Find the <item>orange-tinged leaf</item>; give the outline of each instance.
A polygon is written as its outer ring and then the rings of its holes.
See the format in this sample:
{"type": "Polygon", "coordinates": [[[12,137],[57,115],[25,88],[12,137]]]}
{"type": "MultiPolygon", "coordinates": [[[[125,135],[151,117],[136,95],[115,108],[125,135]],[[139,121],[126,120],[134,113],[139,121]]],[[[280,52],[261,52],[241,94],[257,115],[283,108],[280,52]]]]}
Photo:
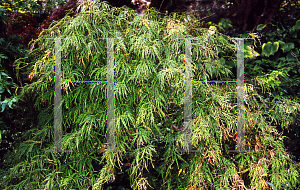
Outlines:
{"type": "Polygon", "coordinates": [[[195,188],[194,186],[191,186],[185,190],[198,190],[200,188],[195,188]]]}
{"type": "Polygon", "coordinates": [[[211,165],[213,165],[213,164],[210,158],[208,160],[211,165]]]}
{"type": "Polygon", "coordinates": [[[28,77],[28,78],[31,83],[33,76],[34,78],[34,70],[32,70],[28,77]]]}

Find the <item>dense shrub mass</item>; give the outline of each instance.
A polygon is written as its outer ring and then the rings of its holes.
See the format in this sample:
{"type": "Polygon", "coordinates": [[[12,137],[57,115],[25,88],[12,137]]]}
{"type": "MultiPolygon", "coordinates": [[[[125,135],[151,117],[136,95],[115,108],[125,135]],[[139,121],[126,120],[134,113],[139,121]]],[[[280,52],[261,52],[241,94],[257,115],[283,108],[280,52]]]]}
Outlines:
{"type": "MultiPolygon", "coordinates": [[[[218,32],[214,26],[207,29],[197,28],[197,23],[182,16],[173,15],[162,17],[153,9],[145,11],[145,15],[135,15],[133,10],[126,8],[112,8],[104,2],[96,2],[89,4],[85,3],[77,8],[78,14],[72,19],[69,15],[50,25],[49,29],[43,31],[33,45],[39,46],[30,53],[31,58],[29,65],[33,65],[30,77],[33,82],[22,89],[22,95],[34,97],[35,107],[40,110],[38,124],[23,135],[24,141],[17,146],[15,152],[8,153],[5,158],[7,169],[1,171],[2,187],[9,189],[103,189],[106,183],[113,182],[118,174],[128,173],[131,187],[135,189],[183,189],[187,188],[218,189],[230,189],[240,187],[256,189],[268,189],[271,182],[276,187],[287,183],[294,188],[299,186],[299,170],[285,150],[281,137],[276,128],[276,124],[288,129],[294,115],[300,107],[298,102],[277,96],[277,102],[265,98],[260,94],[270,92],[269,74],[250,78],[245,81],[245,123],[246,143],[250,152],[230,153],[236,146],[236,123],[237,117],[236,84],[214,84],[198,82],[193,82],[193,130],[192,141],[193,149],[201,152],[186,153],[177,151],[182,149],[184,144],[184,133],[179,129],[183,124],[185,77],[184,51],[185,47],[184,38],[197,38],[192,41],[192,77],[194,81],[215,80],[231,80],[237,78],[232,69],[236,63],[236,41],[218,32]],[[64,81],[88,80],[92,81],[106,80],[107,70],[107,47],[105,38],[114,38],[115,124],[115,139],[117,152],[99,152],[105,145],[107,108],[106,103],[106,83],[72,83],[64,81]],[[55,47],[54,39],[45,39],[62,37],[62,59],[63,69],[62,73],[63,139],[63,149],[72,152],[45,152],[53,149],[54,141],[53,115],[55,47]]],[[[270,75],[274,81],[280,81],[280,74],[270,75]]],[[[25,64],[18,59],[15,64],[25,64]]],[[[250,48],[246,48],[245,54],[249,54],[250,48]]]]}
{"type": "MultiPolygon", "coordinates": [[[[0,157],[1,159],[0,168],[5,165],[3,157],[8,151],[13,151],[15,144],[22,140],[22,133],[27,131],[32,126],[36,126],[36,116],[39,111],[34,109],[29,96],[27,98],[23,97],[22,101],[18,101],[17,95],[24,84],[30,82],[32,78],[28,77],[31,71],[30,68],[22,69],[27,66],[27,60],[32,59],[28,54],[29,50],[28,43],[32,40],[36,39],[42,30],[49,27],[50,23],[54,21],[63,18],[68,12],[77,7],[77,0],[71,0],[65,5],[54,8],[63,2],[51,1],[44,2],[44,7],[38,5],[43,3],[40,0],[38,3],[33,0],[29,1],[9,0],[4,0],[0,2],[0,58],[1,66],[0,88],[1,102],[0,107],[3,112],[0,112],[0,132],[2,135],[0,146],[0,157]],[[26,57],[26,58],[22,64],[14,65],[14,60],[26,57]],[[52,12],[48,18],[48,11],[52,12]],[[11,109],[14,104],[13,109],[11,109]]],[[[74,15],[74,13],[70,12],[70,16],[74,15]]]]}

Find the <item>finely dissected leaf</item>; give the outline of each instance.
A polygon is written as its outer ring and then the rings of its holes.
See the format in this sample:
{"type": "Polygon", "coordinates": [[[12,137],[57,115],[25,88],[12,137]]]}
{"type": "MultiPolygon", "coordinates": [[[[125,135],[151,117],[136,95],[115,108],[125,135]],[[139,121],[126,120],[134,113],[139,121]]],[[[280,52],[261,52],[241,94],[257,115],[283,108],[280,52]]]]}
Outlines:
{"type": "MultiPolygon", "coordinates": [[[[290,103],[282,99],[277,103],[265,100],[261,94],[280,84],[279,73],[268,74],[245,81],[245,99],[244,124],[247,144],[254,153],[236,153],[234,158],[229,150],[235,149],[238,113],[236,85],[210,83],[204,80],[231,80],[236,77],[228,68],[236,66],[236,41],[219,33],[214,26],[209,29],[187,27],[191,24],[181,16],[176,15],[160,17],[157,11],[148,9],[142,17],[127,8],[112,8],[104,2],[95,1],[92,7],[79,8],[75,18],[66,17],[47,30],[34,42],[40,44],[38,51],[43,53],[31,62],[36,75],[29,84],[22,89],[24,94],[36,96],[35,106],[40,110],[38,126],[28,131],[14,156],[12,167],[7,173],[5,184],[21,189],[60,189],[103,189],[105,184],[114,181],[118,172],[129,172],[131,187],[138,189],[160,189],[185,189],[186,187],[228,189],[233,185],[237,186],[244,175],[249,179],[251,188],[263,189],[269,181],[277,187],[288,179],[295,188],[299,174],[296,168],[289,164],[291,160],[284,151],[284,145],[278,138],[274,124],[281,122],[286,128],[292,117],[286,113],[287,108],[295,114],[293,106],[300,108],[297,102],[290,103]],[[54,88],[53,72],[55,49],[54,40],[45,38],[67,37],[61,41],[63,70],[62,75],[62,86],[66,93],[62,93],[62,147],[69,152],[44,152],[54,148],[54,114],[53,110],[54,88]],[[108,67],[107,38],[114,38],[114,86],[114,127],[116,152],[98,152],[98,150],[108,150],[106,139],[108,125],[107,116],[107,71],[108,67]],[[177,151],[185,149],[186,137],[183,130],[184,122],[186,79],[186,40],[190,38],[196,38],[191,41],[192,99],[192,149],[200,152],[185,153],[177,151]],[[90,81],[88,83],[74,83],[78,80],[90,81]]],[[[283,42],[270,43],[263,44],[263,55],[268,56],[273,55],[284,46],[286,51],[291,48],[291,44],[285,47],[283,42]]],[[[254,59],[256,52],[246,44],[246,55],[254,59]]]]}

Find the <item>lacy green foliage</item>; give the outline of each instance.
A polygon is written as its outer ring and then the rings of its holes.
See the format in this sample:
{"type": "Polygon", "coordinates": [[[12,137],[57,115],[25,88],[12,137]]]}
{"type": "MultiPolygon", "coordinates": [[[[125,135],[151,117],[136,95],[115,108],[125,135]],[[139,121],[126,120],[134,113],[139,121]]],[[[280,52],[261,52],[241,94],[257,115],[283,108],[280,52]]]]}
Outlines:
{"type": "MultiPolygon", "coordinates": [[[[200,149],[203,153],[180,153],[176,151],[183,148],[185,135],[181,132],[174,132],[172,128],[183,125],[184,97],[184,40],[176,38],[200,38],[192,41],[192,62],[193,80],[200,81],[213,79],[226,80],[234,77],[225,61],[235,61],[235,42],[214,30],[189,27],[189,23],[177,15],[161,18],[156,10],[148,10],[144,16],[136,16],[133,10],[125,8],[113,8],[102,2],[97,2],[91,6],[81,5],[75,18],[65,17],[43,32],[35,43],[39,43],[39,48],[32,51],[32,55],[42,52],[37,59],[32,60],[33,67],[32,74],[34,82],[25,86],[22,90],[22,94],[33,94],[36,98],[35,106],[43,110],[40,115],[38,126],[28,131],[24,136],[25,140],[11,157],[13,167],[1,176],[5,176],[3,184],[7,189],[31,189],[35,188],[58,189],[81,189],[85,188],[102,189],[105,183],[114,181],[117,170],[124,169],[122,162],[128,152],[134,156],[129,171],[132,188],[139,189],[161,188],[166,189],[183,189],[189,186],[198,187],[213,187],[227,189],[237,186],[242,174],[248,172],[247,178],[251,180],[248,187],[260,189],[267,188],[267,180],[277,186],[288,181],[294,188],[300,183],[296,180],[299,174],[293,162],[285,151],[281,136],[277,132],[276,128],[268,121],[268,117],[287,126],[295,109],[290,109],[288,116],[285,109],[294,106],[299,110],[299,104],[282,99],[282,103],[266,102],[257,92],[258,87],[247,83],[245,119],[246,142],[255,153],[238,153],[234,158],[227,150],[234,149],[237,114],[236,105],[236,85],[211,85],[207,83],[193,83],[193,149],[200,149]],[[77,84],[63,83],[63,148],[72,152],[54,153],[44,152],[53,148],[53,126],[54,52],[54,40],[44,40],[57,37],[68,38],[62,40],[63,80],[106,80],[107,68],[106,41],[98,38],[110,38],[123,37],[114,40],[115,78],[115,126],[116,148],[119,152],[97,153],[105,142],[106,128],[106,83],[77,84]],[[91,163],[95,161],[102,164],[100,171],[95,170],[91,163]]],[[[268,89],[270,85],[262,84],[268,89]]]]}

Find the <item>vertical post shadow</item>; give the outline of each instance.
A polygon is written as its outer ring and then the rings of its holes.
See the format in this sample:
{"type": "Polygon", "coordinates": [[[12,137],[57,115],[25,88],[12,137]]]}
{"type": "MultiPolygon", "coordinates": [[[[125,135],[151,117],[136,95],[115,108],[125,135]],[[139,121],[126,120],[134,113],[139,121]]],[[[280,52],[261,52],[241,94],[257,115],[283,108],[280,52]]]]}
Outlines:
{"type": "Polygon", "coordinates": [[[185,87],[184,106],[184,150],[187,152],[191,152],[192,148],[192,89],[191,70],[191,39],[186,38],[185,41],[185,87]]]}
{"type": "Polygon", "coordinates": [[[108,63],[107,70],[107,133],[106,137],[107,143],[107,151],[110,152],[115,152],[115,132],[114,119],[115,121],[114,114],[114,39],[112,38],[107,38],[107,59],[108,63]]]}
{"type": "Polygon", "coordinates": [[[114,78],[114,38],[99,38],[102,39],[106,39],[107,41],[107,92],[107,131],[106,138],[107,146],[107,150],[98,150],[98,152],[120,152],[122,151],[116,150],[115,139],[115,127],[114,102],[115,95],[114,94],[115,87],[114,78]]]}
{"type": "Polygon", "coordinates": [[[255,151],[246,150],[245,147],[245,139],[244,118],[245,118],[244,111],[245,107],[244,102],[244,98],[245,94],[244,89],[244,39],[242,38],[236,38],[237,40],[237,109],[238,113],[237,124],[237,143],[236,150],[229,150],[229,152],[253,152],[255,151]]]}
{"type": "Polygon", "coordinates": [[[185,79],[184,83],[185,87],[184,104],[184,149],[182,150],[176,150],[179,152],[188,152],[186,153],[195,152],[203,152],[199,150],[192,150],[192,89],[191,68],[191,40],[195,38],[184,38],[185,40],[185,79]]]}
{"type": "MultiPolygon", "coordinates": [[[[62,82],[61,73],[62,71],[61,66],[62,68],[61,59],[61,38],[55,38],[55,71],[56,69],[55,76],[55,84],[54,103],[54,146],[53,150],[46,150],[46,152],[71,152],[71,150],[62,150],[62,106],[61,85],[61,80],[62,82]]],[[[46,38],[49,39],[53,39],[51,38],[46,38]]]]}

